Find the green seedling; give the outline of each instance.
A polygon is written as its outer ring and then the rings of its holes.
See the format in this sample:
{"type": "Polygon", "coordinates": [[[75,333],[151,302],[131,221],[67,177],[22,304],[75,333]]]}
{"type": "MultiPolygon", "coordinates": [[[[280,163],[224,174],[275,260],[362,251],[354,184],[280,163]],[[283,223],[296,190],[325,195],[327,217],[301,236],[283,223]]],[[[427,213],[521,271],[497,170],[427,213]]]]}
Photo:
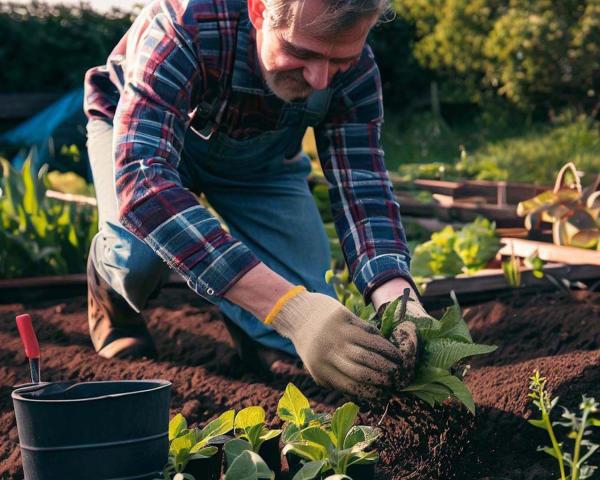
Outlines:
{"type": "Polygon", "coordinates": [[[234,432],[240,439],[244,439],[249,443],[251,451],[258,453],[261,447],[264,442],[274,438],[281,434],[281,429],[270,430],[265,425],[266,414],[264,409],[259,406],[252,406],[240,410],[235,417],[234,426],[234,432]]]}
{"type": "Polygon", "coordinates": [[[511,252],[511,256],[508,258],[502,261],[501,265],[507,283],[510,287],[515,288],[520,288],[522,279],[520,259],[511,252]]]}
{"type": "Polygon", "coordinates": [[[215,437],[229,433],[233,429],[235,412],[234,410],[229,410],[210,422],[203,429],[190,429],[184,416],[178,413],[169,423],[169,438],[170,444],[167,464],[163,470],[163,479],[167,480],[172,478],[176,474],[180,474],[187,480],[194,480],[192,475],[183,473],[189,461],[197,459],[202,459],[209,458],[217,452],[217,448],[207,444],[215,437]]]}
{"type": "Polygon", "coordinates": [[[390,338],[394,330],[401,322],[410,321],[415,324],[421,353],[418,357],[413,382],[401,390],[414,395],[432,406],[452,397],[460,401],[474,414],[475,408],[473,399],[462,379],[452,373],[461,361],[469,357],[493,352],[498,347],[473,343],[467,324],[462,319],[462,313],[455,294],[451,292],[453,305],[447,309],[441,319],[437,320],[432,317],[414,317],[407,314],[408,293],[405,289],[403,296],[391,302],[382,314],[380,319],[370,313],[373,308],[366,310],[361,296],[355,293],[356,287],[343,282],[346,276],[336,275],[330,271],[325,278],[329,281],[337,281],[336,289],[339,298],[345,299],[352,298],[352,303],[357,306],[355,313],[364,320],[376,325],[384,337],[390,338]]]}
{"type": "Polygon", "coordinates": [[[331,416],[327,414],[318,414],[314,412],[310,405],[308,400],[294,384],[289,383],[286,388],[284,393],[279,401],[277,412],[279,417],[284,423],[284,427],[282,435],[282,439],[284,443],[288,441],[304,428],[327,425],[331,420],[331,416]]]}
{"type": "Polygon", "coordinates": [[[587,462],[600,446],[592,442],[589,438],[591,427],[600,427],[600,419],[591,415],[600,412],[600,404],[593,398],[583,396],[579,408],[582,415],[578,416],[563,407],[562,420],[551,422],[551,413],[558,403],[558,397],[551,398],[546,389],[546,379],[536,370],[530,380],[530,392],[528,396],[533,399],[533,403],[539,410],[541,417],[537,419],[530,419],[529,423],[538,428],[546,430],[550,438],[551,446],[538,447],[538,451],[542,451],[557,460],[560,474],[560,480],[584,480],[592,477],[598,467],[587,462]],[[566,452],[564,442],[558,442],[554,429],[555,426],[567,427],[569,431],[566,438],[574,440],[573,452],[566,452]],[[568,468],[570,474],[566,474],[568,468]]]}
{"type": "Polygon", "coordinates": [[[292,453],[306,461],[293,480],[312,480],[322,473],[333,472],[333,475],[326,478],[332,480],[346,478],[347,469],[352,465],[362,463],[372,463],[378,461],[378,454],[373,451],[366,451],[378,437],[380,433],[378,429],[372,427],[355,425],[358,416],[359,408],[353,402],[348,402],[337,409],[331,418],[331,422],[327,424],[313,424],[297,430],[294,434],[287,438],[283,453],[292,453]]]}
{"type": "Polygon", "coordinates": [[[250,443],[243,439],[238,438],[228,441],[224,446],[224,450],[227,461],[228,467],[223,480],[259,480],[263,479],[272,480],[275,478],[274,474],[268,467],[266,463],[258,453],[252,451],[250,443]]]}

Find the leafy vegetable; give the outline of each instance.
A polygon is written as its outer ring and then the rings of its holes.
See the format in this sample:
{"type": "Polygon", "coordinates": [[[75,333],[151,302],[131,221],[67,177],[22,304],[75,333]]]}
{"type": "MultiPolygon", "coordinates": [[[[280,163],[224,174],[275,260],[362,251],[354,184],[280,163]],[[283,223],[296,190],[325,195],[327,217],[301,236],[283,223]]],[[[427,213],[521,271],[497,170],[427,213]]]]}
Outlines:
{"type": "Polygon", "coordinates": [[[494,257],[500,246],[499,240],[496,234],[494,223],[483,217],[478,217],[475,221],[456,231],[453,227],[448,226],[438,232],[432,234],[430,240],[417,246],[414,251],[411,267],[412,274],[418,278],[426,278],[436,276],[454,276],[460,273],[473,273],[485,267],[489,260],[494,257]]]}

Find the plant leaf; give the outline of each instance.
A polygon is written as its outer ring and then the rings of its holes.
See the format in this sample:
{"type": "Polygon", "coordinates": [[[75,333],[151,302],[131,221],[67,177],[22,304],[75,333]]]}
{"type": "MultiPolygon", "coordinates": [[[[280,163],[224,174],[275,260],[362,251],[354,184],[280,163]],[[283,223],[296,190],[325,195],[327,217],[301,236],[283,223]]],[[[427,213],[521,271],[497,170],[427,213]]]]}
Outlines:
{"type": "Polygon", "coordinates": [[[237,456],[230,465],[225,474],[224,480],[249,480],[270,479],[274,479],[274,473],[270,470],[265,462],[257,453],[245,449],[239,456],[237,456]]]}
{"type": "Polygon", "coordinates": [[[494,346],[475,344],[471,344],[445,338],[439,338],[429,341],[425,346],[425,351],[427,356],[426,365],[438,368],[447,369],[466,357],[494,352],[498,348],[494,346]]]}
{"type": "Polygon", "coordinates": [[[170,420],[169,425],[169,439],[170,441],[174,439],[180,435],[183,431],[187,429],[187,422],[184,416],[180,412],[170,420]]]}
{"type": "Polygon", "coordinates": [[[260,406],[250,406],[239,411],[235,417],[235,421],[234,423],[235,429],[245,430],[245,429],[265,422],[266,414],[264,409],[260,406]]]}
{"type": "Polygon", "coordinates": [[[348,402],[335,410],[332,419],[331,428],[332,432],[336,439],[336,444],[337,448],[342,448],[344,440],[348,432],[354,424],[356,420],[359,411],[359,407],[355,404],[351,402],[348,402]]]}
{"type": "Polygon", "coordinates": [[[233,428],[234,422],[235,412],[233,409],[223,413],[217,418],[205,425],[203,429],[198,432],[196,440],[198,442],[202,440],[206,443],[211,439],[220,435],[224,435],[230,432],[233,428]]]}
{"type": "Polygon", "coordinates": [[[326,461],[318,460],[316,461],[312,461],[305,463],[302,467],[294,476],[291,480],[311,480],[315,478],[320,472],[323,466],[326,465],[326,461]]]}
{"type": "Polygon", "coordinates": [[[284,393],[279,401],[277,412],[280,418],[284,421],[290,422],[300,427],[304,426],[306,422],[306,411],[310,409],[310,405],[308,400],[296,386],[292,383],[288,383],[284,393]]]}

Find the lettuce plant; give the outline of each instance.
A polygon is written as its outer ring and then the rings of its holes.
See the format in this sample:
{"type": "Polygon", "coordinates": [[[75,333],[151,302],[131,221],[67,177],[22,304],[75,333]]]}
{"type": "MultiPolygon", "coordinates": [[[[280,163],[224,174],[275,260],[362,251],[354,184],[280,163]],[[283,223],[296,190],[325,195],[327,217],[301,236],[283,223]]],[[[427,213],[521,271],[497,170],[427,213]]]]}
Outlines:
{"type": "Polygon", "coordinates": [[[417,246],[414,251],[411,267],[412,272],[415,277],[422,279],[438,276],[453,276],[463,273],[471,274],[485,267],[489,260],[495,256],[500,246],[494,223],[483,217],[477,217],[473,222],[466,225],[459,230],[455,230],[452,226],[448,226],[438,232],[433,233],[430,240],[417,246]]]}
{"type": "Polygon", "coordinates": [[[410,321],[415,324],[418,338],[419,350],[413,381],[401,391],[414,395],[432,406],[451,397],[458,399],[474,414],[475,407],[471,394],[461,378],[453,373],[460,362],[469,357],[493,352],[498,347],[473,343],[467,324],[463,320],[461,310],[454,292],[451,293],[453,305],[447,309],[440,320],[429,317],[414,317],[408,314],[406,308],[408,297],[407,292],[387,306],[380,319],[375,315],[373,305],[366,308],[360,294],[355,294],[356,287],[344,283],[344,277],[329,271],[326,277],[329,281],[337,281],[336,289],[339,299],[345,300],[345,304],[350,306],[351,311],[364,320],[374,324],[386,338],[390,337],[396,326],[405,321],[410,321]]]}
{"type": "Polygon", "coordinates": [[[229,410],[210,422],[203,429],[190,429],[184,416],[178,413],[169,423],[169,438],[170,444],[167,464],[163,470],[163,479],[168,480],[178,473],[182,474],[183,478],[193,480],[192,475],[182,473],[190,460],[209,458],[218,451],[216,447],[208,445],[209,441],[218,436],[226,434],[232,430],[234,425],[234,418],[235,414],[234,410],[229,410]]]}
{"type": "Polygon", "coordinates": [[[533,399],[533,403],[539,410],[541,417],[537,419],[530,419],[529,423],[538,428],[546,430],[551,440],[551,447],[538,447],[538,451],[543,451],[557,460],[560,474],[560,480],[584,480],[592,477],[598,466],[588,464],[589,459],[600,447],[590,439],[590,427],[600,427],[600,419],[591,415],[600,411],[600,404],[593,398],[583,396],[579,408],[582,415],[578,416],[563,407],[562,420],[552,422],[550,416],[552,411],[558,403],[558,397],[551,398],[546,390],[546,379],[536,370],[530,380],[530,392],[528,396],[533,399]],[[564,442],[558,442],[553,426],[565,427],[569,429],[568,438],[574,440],[573,453],[565,451],[564,442]]]}
{"type": "Polygon", "coordinates": [[[283,454],[291,453],[305,460],[304,464],[294,477],[295,480],[311,480],[322,473],[333,472],[327,479],[338,479],[347,478],[346,473],[350,465],[376,462],[379,456],[373,451],[366,451],[378,437],[380,433],[378,429],[372,427],[355,425],[359,410],[356,404],[349,402],[336,409],[332,416],[316,415],[310,407],[307,398],[290,382],[278,405],[278,415],[286,423],[283,454]]]}
{"type": "Polygon", "coordinates": [[[245,440],[249,445],[252,452],[258,453],[261,447],[264,442],[274,438],[281,434],[281,429],[270,430],[265,425],[266,414],[264,409],[259,406],[252,406],[240,410],[235,417],[234,426],[234,432],[239,438],[245,440]]]}

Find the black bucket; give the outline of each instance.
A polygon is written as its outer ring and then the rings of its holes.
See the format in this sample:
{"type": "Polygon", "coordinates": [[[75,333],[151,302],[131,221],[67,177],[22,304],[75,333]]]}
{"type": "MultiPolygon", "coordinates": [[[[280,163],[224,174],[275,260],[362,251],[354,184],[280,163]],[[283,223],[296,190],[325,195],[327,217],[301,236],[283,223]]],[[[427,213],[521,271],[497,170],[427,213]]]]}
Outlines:
{"type": "Polygon", "coordinates": [[[45,480],[69,478],[79,478],[89,480],[149,480],[157,477],[167,461],[169,445],[168,434],[170,389],[172,383],[162,380],[141,380],[137,381],[104,381],[80,383],[71,382],[44,383],[19,387],[12,394],[17,423],[25,480],[45,480]]]}

